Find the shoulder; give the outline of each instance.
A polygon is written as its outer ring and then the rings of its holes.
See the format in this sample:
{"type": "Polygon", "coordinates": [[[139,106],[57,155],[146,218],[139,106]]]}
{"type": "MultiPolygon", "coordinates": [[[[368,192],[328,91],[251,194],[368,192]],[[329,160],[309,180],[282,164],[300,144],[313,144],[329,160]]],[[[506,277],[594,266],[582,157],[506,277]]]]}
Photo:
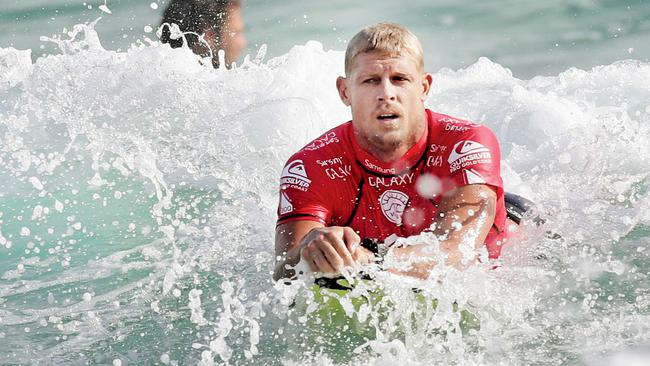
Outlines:
{"type": "Polygon", "coordinates": [[[291,181],[300,177],[304,183],[303,188],[308,188],[312,180],[319,181],[323,179],[332,180],[332,167],[345,166],[347,171],[349,166],[353,160],[353,148],[349,146],[348,126],[348,122],[331,129],[309,143],[289,158],[282,172],[282,185],[287,185],[291,181]]]}
{"type": "Polygon", "coordinates": [[[447,115],[427,110],[429,125],[439,132],[456,133],[463,133],[476,130],[489,129],[489,128],[471,121],[461,119],[447,115]]]}
{"type": "Polygon", "coordinates": [[[343,155],[349,156],[353,150],[350,144],[350,137],[347,135],[351,132],[350,122],[346,122],[324,133],[320,136],[310,142],[291,157],[288,162],[299,159],[306,163],[323,166],[327,164],[327,160],[339,158],[339,160],[346,160],[343,155]]]}
{"type": "Polygon", "coordinates": [[[339,145],[345,145],[347,140],[350,122],[346,122],[326,132],[303,147],[299,152],[304,152],[308,154],[326,154],[330,151],[342,147],[339,145]]]}
{"type": "Polygon", "coordinates": [[[498,147],[498,143],[497,138],[493,131],[488,127],[480,124],[443,114],[437,113],[427,110],[429,117],[429,122],[431,131],[430,138],[437,140],[442,140],[448,144],[457,144],[467,140],[477,142],[484,142],[498,147]]]}

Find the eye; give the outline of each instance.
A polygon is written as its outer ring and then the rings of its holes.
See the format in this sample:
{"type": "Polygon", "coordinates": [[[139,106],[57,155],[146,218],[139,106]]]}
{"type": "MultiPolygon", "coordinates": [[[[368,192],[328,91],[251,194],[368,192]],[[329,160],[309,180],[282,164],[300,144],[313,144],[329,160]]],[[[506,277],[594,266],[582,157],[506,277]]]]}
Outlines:
{"type": "Polygon", "coordinates": [[[402,76],[395,76],[391,79],[394,81],[399,82],[405,82],[410,80],[406,77],[402,76]]]}
{"type": "Polygon", "coordinates": [[[376,78],[366,78],[368,79],[364,79],[363,82],[365,84],[370,84],[375,83],[379,80],[376,78]]]}

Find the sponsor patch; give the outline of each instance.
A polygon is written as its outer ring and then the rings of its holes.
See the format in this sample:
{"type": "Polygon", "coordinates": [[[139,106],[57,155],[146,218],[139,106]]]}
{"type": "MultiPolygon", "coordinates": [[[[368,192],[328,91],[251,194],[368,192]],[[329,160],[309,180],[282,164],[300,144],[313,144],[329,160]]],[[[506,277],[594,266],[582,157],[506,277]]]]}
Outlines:
{"type": "Polygon", "coordinates": [[[429,156],[427,159],[427,163],[425,164],[429,167],[442,167],[443,163],[443,157],[438,155],[439,156],[429,156]]]}
{"type": "Polygon", "coordinates": [[[379,199],[381,208],[383,213],[388,220],[400,226],[402,222],[402,216],[409,200],[409,197],[404,193],[400,191],[394,190],[388,190],[381,194],[379,199]]]}
{"type": "Polygon", "coordinates": [[[324,167],[334,165],[341,165],[343,162],[343,158],[341,157],[335,157],[333,158],[320,160],[316,160],[316,163],[322,167],[324,167]]]}
{"type": "Polygon", "coordinates": [[[301,160],[295,160],[286,165],[282,172],[281,181],[281,185],[299,189],[303,191],[307,191],[312,181],[308,178],[303,161],[301,160]]]}
{"type": "Polygon", "coordinates": [[[448,123],[446,124],[445,125],[445,131],[464,132],[468,131],[471,128],[467,126],[466,126],[449,123],[448,123]]]}
{"type": "Polygon", "coordinates": [[[319,149],[332,143],[336,143],[340,142],[335,132],[328,132],[323,136],[313,142],[304,148],[304,150],[314,151],[319,149]]]}
{"type": "Polygon", "coordinates": [[[285,192],[281,192],[280,205],[280,209],[279,211],[280,215],[286,214],[291,212],[295,209],[294,208],[289,198],[285,192]]]}
{"type": "Polygon", "coordinates": [[[393,177],[381,177],[369,176],[368,179],[369,185],[376,188],[379,187],[390,187],[395,185],[399,185],[412,184],[413,182],[414,173],[410,173],[399,176],[393,177]]]}
{"type": "Polygon", "coordinates": [[[431,144],[429,150],[432,153],[442,152],[446,151],[447,147],[448,146],[436,144],[431,144]]]}
{"type": "Polygon", "coordinates": [[[450,124],[454,124],[463,126],[468,127],[477,127],[481,126],[473,122],[460,120],[455,118],[449,117],[444,117],[439,119],[439,121],[445,123],[450,124]]]}
{"type": "Polygon", "coordinates": [[[364,160],[364,164],[368,169],[384,174],[396,174],[396,172],[395,168],[391,168],[385,169],[374,164],[367,159],[364,160]]]}
{"type": "Polygon", "coordinates": [[[352,170],[352,166],[348,165],[344,165],[346,166],[340,166],[331,168],[327,168],[326,167],[325,172],[328,177],[333,180],[336,179],[344,179],[349,176],[351,175],[352,170]]]}
{"type": "Polygon", "coordinates": [[[470,140],[465,140],[457,143],[453,148],[449,156],[448,161],[450,168],[450,172],[452,173],[460,169],[476,164],[491,163],[492,159],[490,150],[481,144],[470,140]]]}

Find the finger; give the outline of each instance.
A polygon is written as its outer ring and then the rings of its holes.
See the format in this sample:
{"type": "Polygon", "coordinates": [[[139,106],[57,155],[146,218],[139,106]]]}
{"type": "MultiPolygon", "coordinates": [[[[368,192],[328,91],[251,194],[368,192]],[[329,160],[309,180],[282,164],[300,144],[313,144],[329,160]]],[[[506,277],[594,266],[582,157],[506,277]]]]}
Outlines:
{"type": "Polygon", "coordinates": [[[344,227],[343,230],[343,239],[350,253],[354,253],[359,247],[361,240],[359,236],[352,228],[348,227],[344,227]]]}
{"type": "Polygon", "coordinates": [[[355,253],[355,260],[360,263],[365,264],[371,263],[376,261],[376,258],[374,254],[370,251],[362,247],[359,247],[355,253]]]}
{"type": "Polygon", "coordinates": [[[323,256],[335,273],[336,272],[340,272],[344,266],[344,261],[335,248],[329,241],[326,245],[319,247],[323,256]]]}
{"type": "Polygon", "coordinates": [[[306,262],[308,264],[310,271],[314,272],[318,272],[318,267],[316,263],[315,263],[313,259],[312,250],[308,249],[308,247],[306,247],[301,250],[301,256],[302,260],[306,262]]]}
{"type": "Polygon", "coordinates": [[[334,268],[332,267],[324,254],[320,250],[316,250],[311,253],[311,259],[315,264],[318,269],[314,272],[319,272],[332,273],[339,272],[334,268]]]}
{"type": "Polygon", "coordinates": [[[349,267],[353,267],[355,265],[355,261],[352,255],[341,236],[336,233],[332,233],[328,236],[328,240],[334,250],[331,252],[325,252],[331,264],[336,265],[349,267]]]}
{"type": "Polygon", "coordinates": [[[314,246],[310,246],[305,248],[302,252],[302,257],[308,264],[312,272],[330,272],[331,268],[328,262],[320,252],[318,248],[314,246]]]}
{"type": "Polygon", "coordinates": [[[329,230],[319,230],[305,247],[303,247],[302,254],[305,259],[314,263],[317,272],[338,273],[343,266],[344,262],[334,248],[332,242],[335,242],[337,236],[332,233],[333,228],[329,228],[329,230]]]}
{"type": "Polygon", "coordinates": [[[310,259],[307,260],[308,263],[311,271],[314,272],[320,272],[318,265],[314,260],[310,258],[310,259]]]}

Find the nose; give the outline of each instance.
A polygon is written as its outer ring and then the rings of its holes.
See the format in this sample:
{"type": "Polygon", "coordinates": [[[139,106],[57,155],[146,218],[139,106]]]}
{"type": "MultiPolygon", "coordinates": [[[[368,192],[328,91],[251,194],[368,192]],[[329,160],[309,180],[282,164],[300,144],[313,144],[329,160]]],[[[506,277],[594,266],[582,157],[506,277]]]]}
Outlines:
{"type": "Polygon", "coordinates": [[[395,86],[388,80],[382,80],[380,87],[380,90],[378,96],[378,101],[382,102],[389,101],[393,101],[396,99],[395,86]]]}

